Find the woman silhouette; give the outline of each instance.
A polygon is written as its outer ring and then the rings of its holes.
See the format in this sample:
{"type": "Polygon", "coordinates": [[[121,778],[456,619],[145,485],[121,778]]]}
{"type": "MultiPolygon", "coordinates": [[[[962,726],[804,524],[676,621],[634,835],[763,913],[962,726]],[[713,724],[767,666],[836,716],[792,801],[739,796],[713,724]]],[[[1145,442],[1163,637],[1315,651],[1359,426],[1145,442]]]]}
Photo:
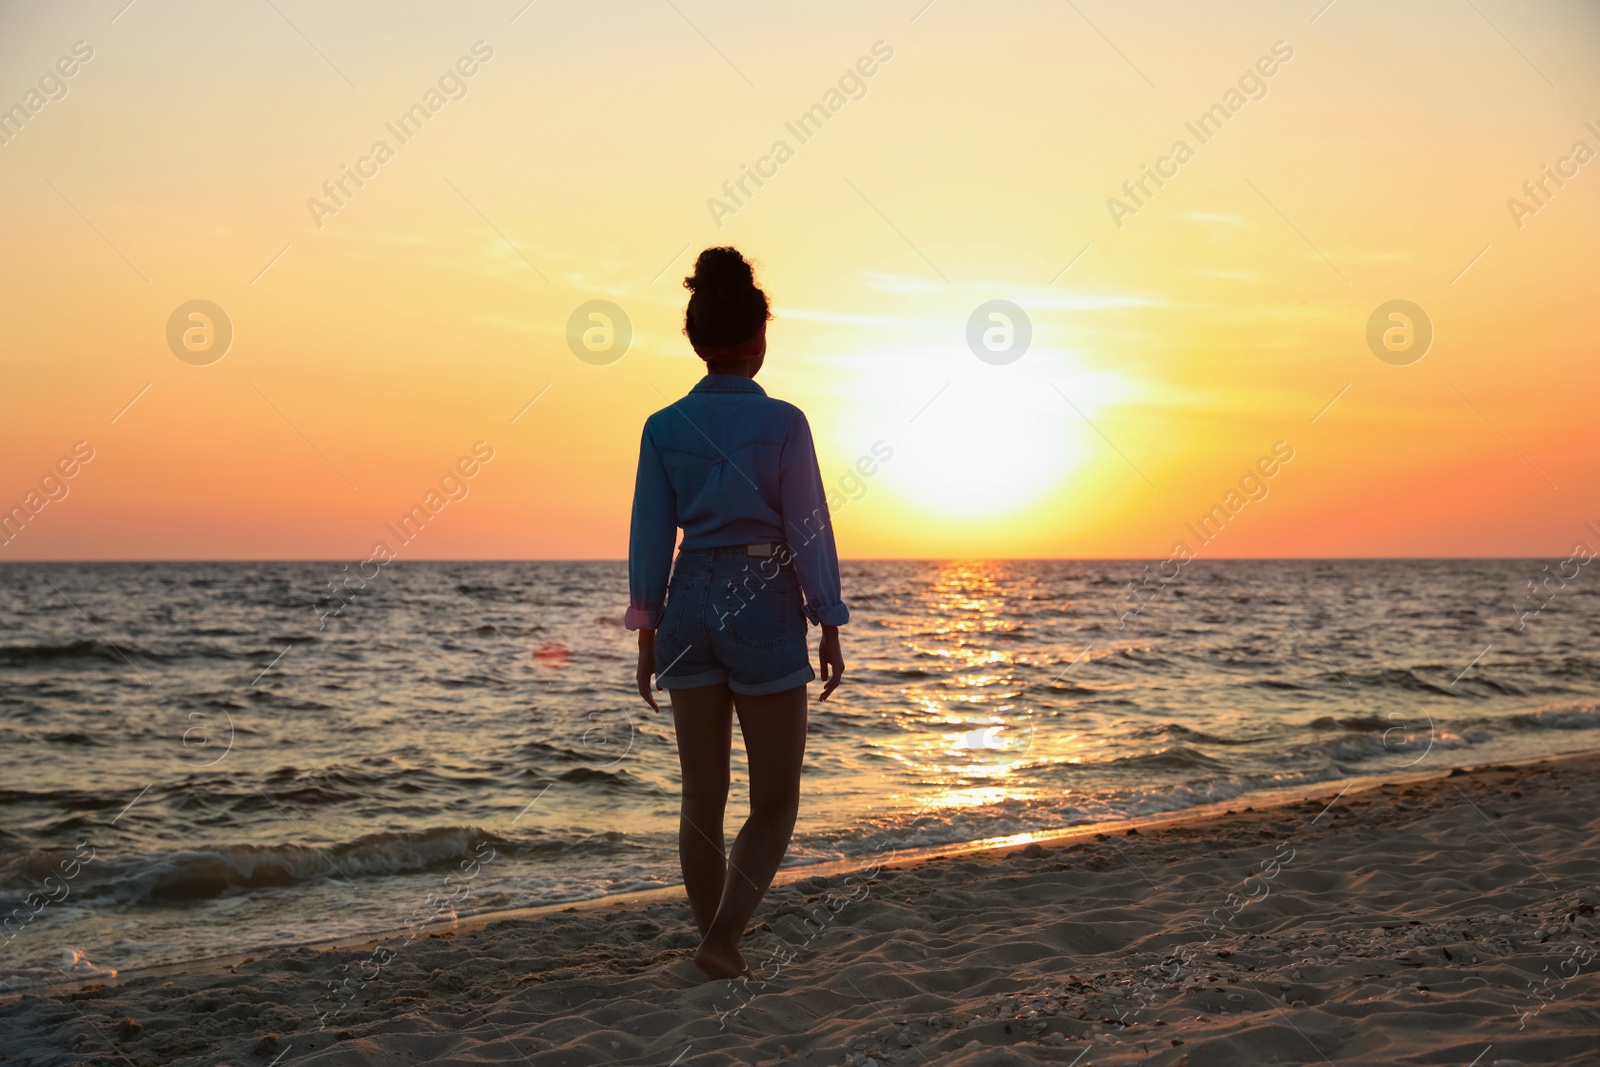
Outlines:
{"type": "Polygon", "coordinates": [[[807,419],[795,406],[769,397],[753,379],[764,363],[769,302],[743,256],[731,247],[703,250],[684,286],[692,291],[685,314],[685,332],[708,372],[685,397],[648,417],[642,435],[631,526],[627,628],[639,630],[638,692],[658,712],[650,678],[669,693],[683,782],[678,848],[687,896],[703,939],[693,961],[710,976],[723,979],[749,973],[737,945],[785,854],[796,820],[807,727],[806,684],[815,678],[806,646],[807,621],[821,628],[819,655],[825,700],[841,682],[844,669],[837,628],[848,621],[825,494],[807,419]],[[729,787],[732,716],[737,713],[750,772],[750,812],[728,856],[724,850],[723,820],[729,787]],[[678,528],[684,531],[674,566],[673,550],[678,528]]]}

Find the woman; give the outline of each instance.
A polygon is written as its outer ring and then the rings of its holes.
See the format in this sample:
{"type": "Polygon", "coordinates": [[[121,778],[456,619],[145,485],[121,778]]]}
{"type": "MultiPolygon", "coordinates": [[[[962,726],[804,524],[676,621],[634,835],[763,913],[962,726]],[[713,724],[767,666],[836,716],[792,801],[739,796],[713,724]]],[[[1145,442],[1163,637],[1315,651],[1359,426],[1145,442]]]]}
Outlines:
{"type": "Polygon", "coordinates": [[[685,286],[692,291],[685,314],[685,332],[708,372],[687,396],[647,418],[643,431],[632,515],[627,628],[639,630],[638,692],[658,712],[650,677],[669,694],[684,784],[678,846],[686,891],[702,940],[693,961],[712,978],[729,978],[749,973],[737,944],[786,852],[796,818],[807,725],[806,684],[815,678],[806,647],[806,621],[820,627],[821,699],[827,699],[842,680],[844,668],[837,627],[846,623],[833,534],[809,426],[800,409],[768,396],[753,379],[763,365],[769,302],[744,258],[732,247],[702,251],[685,286]],[[748,755],[751,811],[728,856],[724,852],[723,819],[729,787],[732,717],[736,712],[748,755]],[[673,549],[679,527],[684,534],[673,566],[673,549]]]}

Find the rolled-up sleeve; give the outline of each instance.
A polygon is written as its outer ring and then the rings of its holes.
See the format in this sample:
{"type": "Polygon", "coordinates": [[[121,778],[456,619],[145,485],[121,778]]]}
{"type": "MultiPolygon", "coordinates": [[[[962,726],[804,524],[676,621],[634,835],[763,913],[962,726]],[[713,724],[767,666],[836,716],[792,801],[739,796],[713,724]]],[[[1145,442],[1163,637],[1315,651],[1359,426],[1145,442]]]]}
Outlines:
{"type": "Polygon", "coordinates": [[[673,491],[647,422],[642,434],[632,511],[629,556],[629,580],[630,602],[625,618],[626,630],[656,629],[662,614],[677,534],[676,505],[673,491]]]}
{"type": "Polygon", "coordinates": [[[848,608],[843,601],[834,534],[812,436],[805,416],[798,412],[782,450],[780,500],[796,573],[805,599],[805,614],[814,625],[845,625],[849,618],[848,608]]]}

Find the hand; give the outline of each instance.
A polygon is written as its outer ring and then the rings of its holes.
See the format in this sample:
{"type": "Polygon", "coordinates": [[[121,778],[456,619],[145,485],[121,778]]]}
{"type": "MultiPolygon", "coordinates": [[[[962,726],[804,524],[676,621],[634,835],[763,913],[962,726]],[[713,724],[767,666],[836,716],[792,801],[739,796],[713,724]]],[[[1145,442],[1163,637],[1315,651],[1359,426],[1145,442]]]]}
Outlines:
{"type": "Polygon", "coordinates": [[[655,669],[654,630],[640,629],[639,634],[639,650],[636,677],[638,692],[647,704],[659,714],[659,705],[652,693],[652,682],[655,669]]]}
{"type": "Polygon", "coordinates": [[[819,647],[820,676],[824,684],[819,700],[826,700],[842,681],[845,668],[837,627],[832,625],[823,625],[819,647]]]}

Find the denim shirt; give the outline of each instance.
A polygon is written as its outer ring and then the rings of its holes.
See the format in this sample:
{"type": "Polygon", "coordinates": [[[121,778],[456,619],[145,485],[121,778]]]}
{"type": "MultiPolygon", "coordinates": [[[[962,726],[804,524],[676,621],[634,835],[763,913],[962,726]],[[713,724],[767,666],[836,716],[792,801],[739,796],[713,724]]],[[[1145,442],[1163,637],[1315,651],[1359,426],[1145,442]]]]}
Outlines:
{"type": "MultiPolygon", "coordinates": [[[[683,528],[682,549],[718,548],[765,542],[787,543],[805,602],[805,613],[813,624],[844,625],[849,611],[843,602],[834,537],[811,432],[804,414],[796,406],[769,397],[752,378],[708,374],[682,399],[648,417],[643,430],[632,514],[629,560],[630,605],[624,621],[628,630],[657,628],[663,609],[677,529],[683,528]]],[[[752,567],[766,561],[752,556],[752,567]]]]}

